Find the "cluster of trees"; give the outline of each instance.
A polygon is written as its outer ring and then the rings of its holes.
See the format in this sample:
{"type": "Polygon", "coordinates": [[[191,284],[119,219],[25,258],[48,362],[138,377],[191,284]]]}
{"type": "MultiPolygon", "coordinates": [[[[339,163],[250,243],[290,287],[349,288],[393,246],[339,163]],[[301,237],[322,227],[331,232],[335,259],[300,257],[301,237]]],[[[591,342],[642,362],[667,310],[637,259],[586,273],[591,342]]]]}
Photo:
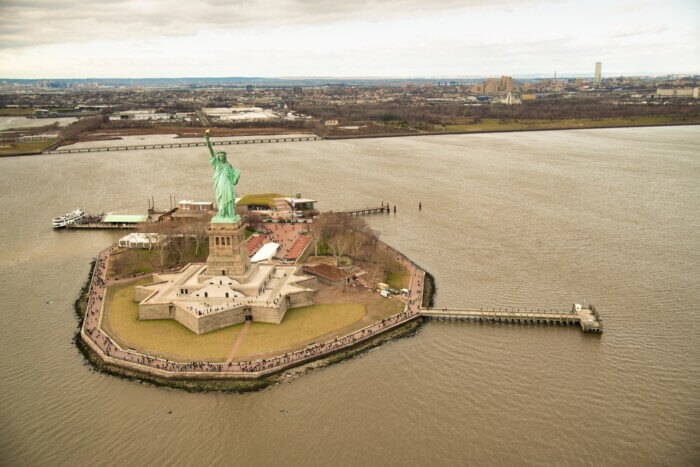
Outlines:
{"type": "Polygon", "coordinates": [[[162,222],[143,224],[139,230],[143,233],[154,233],[160,236],[160,242],[151,246],[150,250],[130,249],[114,256],[113,261],[114,275],[120,275],[147,272],[162,268],[166,268],[185,263],[205,260],[208,254],[207,230],[208,222],[197,220],[190,222],[162,222]]]}
{"type": "Polygon", "coordinates": [[[589,119],[637,117],[655,115],[697,115],[697,109],[682,103],[670,103],[666,105],[646,104],[622,105],[613,103],[601,98],[577,99],[547,99],[510,106],[503,105],[469,106],[464,108],[464,117],[511,119],[589,119]]]}
{"type": "Polygon", "coordinates": [[[294,109],[323,120],[336,119],[346,122],[403,122],[437,124],[456,124],[463,123],[465,119],[496,118],[501,119],[573,119],[582,118],[589,119],[606,118],[637,117],[653,115],[671,115],[698,116],[697,108],[680,102],[670,102],[664,105],[651,104],[643,105],[618,105],[600,98],[581,98],[577,99],[546,99],[509,106],[496,104],[477,106],[466,106],[461,103],[369,103],[319,104],[303,103],[295,104],[294,109]]]}
{"type": "Polygon", "coordinates": [[[107,116],[95,116],[91,117],[82,118],[68,125],[60,132],[59,137],[60,140],[65,143],[73,142],[77,141],[81,134],[94,131],[100,129],[103,125],[109,121],[107,116]]]}
{"type": "Polygon", "coordinates": [[[207,231],[209,224],[209,219],[198,219],[181,222],[171,221],[148,223],[141,226],[140,230],[145,233],[156,233],[163,239],[154,248],[157,254],[160,267],[164,267],[206,257],[208,247],[207,240],[208,236],[207,231]]]}
{"type": "Polygon", "coordinates": [[[373,286],[386,279],[387,272],[396,266],[395,258],[385,249],[380,247],[377,232],[369,227],[365,220],[359,217],[341,213],[326,212],[320,215],[314,222],[313,227],[317,240],[317,254],[319,249],[323,249],[336,258],[336,264],[340,264],[342,257],[349,258],[352,262],[365,270],[369,284],[373,286]]]}
{"type": "Polygon", "coordinates": [[[372,230],[364,220],[358,217],[342,213],[327,212],[320,215],[314,223],[314,231],[317,236],[318,244],[336,258],[336,264],[340,264],[341,258],[347,256],[353,260],[366,259],[376,251],[378,236],[376,232],[372,230]]]}
{"type": "Polygon", "coordinates": [[[242,121],[238,122],[233,121],[229,122],[214,122],[214,126],[229,128],[267,128],[272,127],[290,129],[309,129],[314,127],[315,123],[305,120],[296,120],[277,119],[273,120],[242,121]]]}

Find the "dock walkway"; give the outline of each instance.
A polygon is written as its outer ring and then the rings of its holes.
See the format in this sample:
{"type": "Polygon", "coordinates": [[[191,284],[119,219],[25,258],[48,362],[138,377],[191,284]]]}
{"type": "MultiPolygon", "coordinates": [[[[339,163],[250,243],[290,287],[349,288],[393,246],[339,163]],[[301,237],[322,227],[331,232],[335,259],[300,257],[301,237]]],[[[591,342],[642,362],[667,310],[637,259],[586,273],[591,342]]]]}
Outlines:
{"type": "Polygon", "coordinates": [[[580,326],[582,332],[601,333],[603,328],[601,319],[594,306],[590,304],[589,308],[581,308],[580,312],[573,309],[569,312],[555,311],[524,311],[510,309],[500,310],[436,308],[421,308],[421,315],[426,318],[440,320],[463,320],[475,322],[523,324],[538,324],[572,326],[580,326]]]}
{"type": "MultiPolygon", "coordinates": [[[[206,142],[186,142],[181,143],[146,144],[117,146],[109,146],[85,148],[54,149],[44,151],[43,154],[61,154],[116,151],[139,150],[157,149],[180,148],[205,146],[206,142]]],[[[213,146],[222,145],[256,144],[265,143],[290,142],[311,141],[321,140],[322,138],[316,135],[310,135],[308,136],[295,136],[285,137],[281,136],[271,137],[264,137],[252,139],[242,139],[218,141],[212,142],[213,146]]]]}
{"type": "Polygon", "coordinates": [[[341,211],[345,214],[354,215],[363,215],[380,213],[384,213],[384,212],[388,213],[390,212],[389,208],[389,204],[378,207],[370,207],[351,210],[341,211]]]}

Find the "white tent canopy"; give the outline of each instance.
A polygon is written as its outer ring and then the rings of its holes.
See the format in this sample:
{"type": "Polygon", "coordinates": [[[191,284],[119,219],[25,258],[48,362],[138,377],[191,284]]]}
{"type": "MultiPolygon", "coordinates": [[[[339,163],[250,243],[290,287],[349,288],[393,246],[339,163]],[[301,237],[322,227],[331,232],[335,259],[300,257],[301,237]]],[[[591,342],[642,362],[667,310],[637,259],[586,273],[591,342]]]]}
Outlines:
{"type": "Polygon", "coordinates": [[[271,259],[276,253],[280,246],[280,245],[274,242],[270,242],[265,244],[255,253],[251,259],[253,263],[271,259]]]}

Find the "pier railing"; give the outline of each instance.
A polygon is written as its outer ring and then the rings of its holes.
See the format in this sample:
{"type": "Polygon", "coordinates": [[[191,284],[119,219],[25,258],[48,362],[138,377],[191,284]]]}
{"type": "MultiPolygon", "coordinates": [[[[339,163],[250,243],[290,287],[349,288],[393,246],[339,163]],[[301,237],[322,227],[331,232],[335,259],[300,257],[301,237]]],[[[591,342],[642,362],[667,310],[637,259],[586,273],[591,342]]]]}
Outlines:
{"type": "Polygon", "coordinates": [[[427,308],[421,309],[421,315],[426,318],[440,320],[462,320],[485,323],[532,324],[579,326],[583,332],[602,333],[602,320],[592,304],[589,308],[582,308],[579,312],[574,309],[568,312],[559,310],[550,311],[542,310],[533,311],[506,309],[498,310],[494,308],[490,310],[478,309],[427,308]]]}

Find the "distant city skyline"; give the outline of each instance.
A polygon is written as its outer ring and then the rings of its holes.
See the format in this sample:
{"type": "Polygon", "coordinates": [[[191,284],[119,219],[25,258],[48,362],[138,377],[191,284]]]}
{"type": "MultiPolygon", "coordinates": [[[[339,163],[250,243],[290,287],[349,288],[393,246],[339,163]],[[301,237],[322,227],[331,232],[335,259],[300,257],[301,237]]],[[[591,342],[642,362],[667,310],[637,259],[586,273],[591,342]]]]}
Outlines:
{"type": "Polygon", "coordinates": [[[183,0],[152,2],[65,0],[6,0],[0,6],[0,78],[119,78],[212,77],[337,78],[443,78],[553,76],[593,76],[596,61],[604,63],[602,78],[624,75],[694,74],[700,72],[699,32],[700,3],[686,0],[659,3],[639,1],[606,2],[597,0],[584,3],[568,0],[550,2],[533,0],[449,1],[427,4],[418,0],[388,0],[378,3],[287,0],[195,3],[183,0]]]}

